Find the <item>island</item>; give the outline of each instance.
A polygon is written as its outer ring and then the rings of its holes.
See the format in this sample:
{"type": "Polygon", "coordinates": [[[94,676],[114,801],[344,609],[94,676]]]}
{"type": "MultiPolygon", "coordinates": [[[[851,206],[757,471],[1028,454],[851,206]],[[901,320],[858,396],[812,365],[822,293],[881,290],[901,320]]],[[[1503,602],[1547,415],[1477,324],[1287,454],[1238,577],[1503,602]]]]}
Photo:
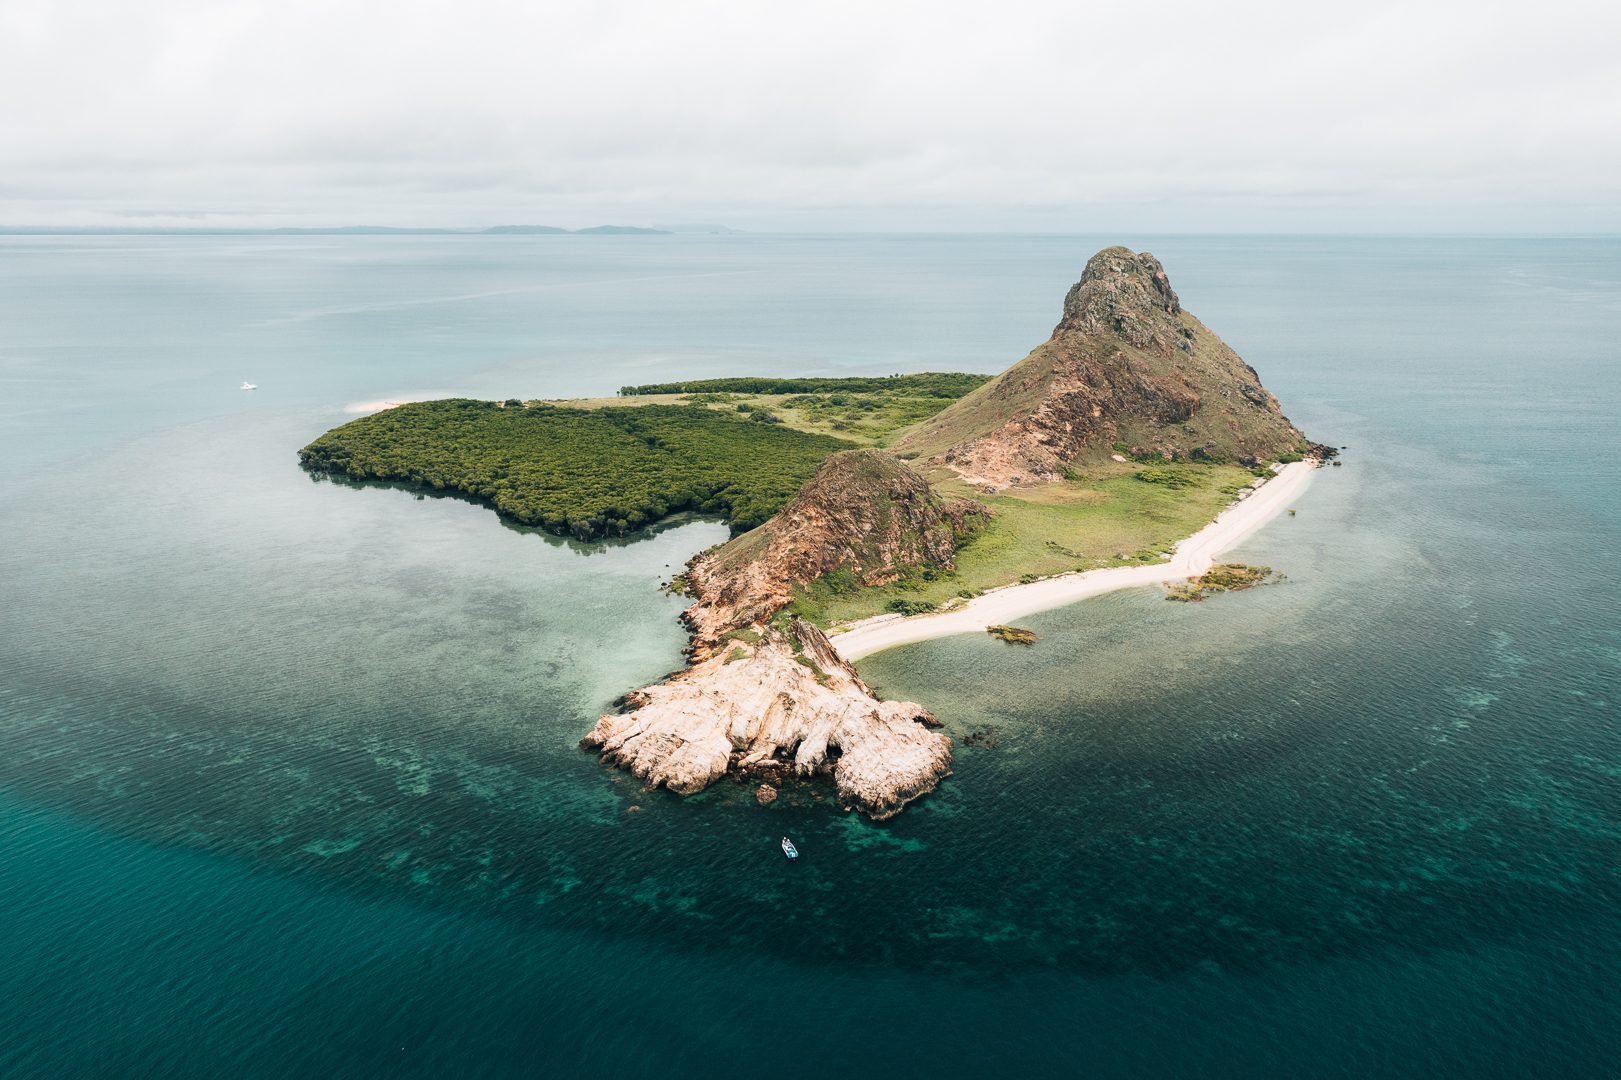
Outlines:
{"type": "Polygon", "coordinates": [[[829,777],[839,805],[882,821],[933,789],[952,768],[951,740],[921,704],[882,700],[861,679],[851,662],[878,649],[948,633],[987,632],[1029,646],[1036,640],[1011,619],[1112,588],[1167,583],[1183,598],[1257,583],[1214,568],[1216,556],[1277,512],[1334,449],[1311,441],[1289,422],[1252,367],[1182,307],[1158,259],[1117,246],[1095,254],[1066,298],[1053,336],[1000,376],[942,373],[835,379],[742,377],[624,387],[617,397],[568,401],[463,399],[405,404],[364,416],[325,434],[299,452],[312,474],[394,482],[479,498],[514,522],[577,538],[630,534],[677,512],[711,513],[731,523],[732,539],[695,557],[671,584],[692,598],[682,617],[691,634],[687,669],[629,694],[584,735],[582,745],[655,787],[689,795],[728,775],[757,784],[764,805],[787,777],[829,777]]]}

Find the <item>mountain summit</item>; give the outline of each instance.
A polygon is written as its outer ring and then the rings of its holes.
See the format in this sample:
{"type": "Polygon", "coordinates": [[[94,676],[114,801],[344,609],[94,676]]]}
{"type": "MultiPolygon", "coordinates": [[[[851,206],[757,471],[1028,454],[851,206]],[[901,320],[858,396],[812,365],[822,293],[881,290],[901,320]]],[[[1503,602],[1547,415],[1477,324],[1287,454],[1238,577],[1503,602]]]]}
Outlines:
{"type": "Polygon", "coordinates": [[[981,487],[997,489],[1061,478],[1071,466],[1123,451],[1137,457],[1257,464],[1315,448],[1282,414],[1276,399],[1261,384],[1255,370],[1183,307],[1155,256],[1113,246],[1094,255],[1065,299],[1062,316],[1051,338],[1015,366],[914,429],[894,448],[901,454],[944,465],[981,487]]]}

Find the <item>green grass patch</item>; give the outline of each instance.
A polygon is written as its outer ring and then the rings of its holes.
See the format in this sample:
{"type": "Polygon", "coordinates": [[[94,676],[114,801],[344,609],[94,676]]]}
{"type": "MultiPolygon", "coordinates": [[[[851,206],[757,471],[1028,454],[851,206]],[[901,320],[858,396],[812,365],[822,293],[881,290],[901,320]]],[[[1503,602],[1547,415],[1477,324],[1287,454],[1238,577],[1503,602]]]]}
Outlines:
{"type": "Polygon", "coordinates": [[[1136,480],[1178,489],[1194,486],[1198,481],[1198,476],[1186,468],[1170,467],[1153,467],[1140,470],[1135,475],[1136,480]]]}
{"type": "Polygon", "coordinates": [[[989,380],[990,376],[959,373],[927,372],[879,377],[787,378],[761,377],[733,377],[626,386],[618,390],[621,397],[673,394],[697,394],[714,393],[779,395],[825,393],[857,394],[900,393],[916,396],[931,396],[950,401],[963,396],[989,380]]]}
{"type": "Polygon", "coordinates": [[[829,436],[866,446],[886,446],[902,431],[926,420],[989,380],[989,376],[955,373],[925,373],[884,377],[819,378],[735,378],[683,381],[623,387],[619,397],[545,402],[551,406],[592,409],[691,404],[722,411],[742,412],[759,423],[776,423],[811,434],[829,436]]]}

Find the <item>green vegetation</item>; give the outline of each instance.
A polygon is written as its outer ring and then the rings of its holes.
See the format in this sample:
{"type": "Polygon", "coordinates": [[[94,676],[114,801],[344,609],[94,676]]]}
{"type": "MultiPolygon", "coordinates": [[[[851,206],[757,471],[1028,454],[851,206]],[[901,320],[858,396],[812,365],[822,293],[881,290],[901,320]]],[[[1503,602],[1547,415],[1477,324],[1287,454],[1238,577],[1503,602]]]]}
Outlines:
{"type": "Polygon", "coordinates": [[[956,373],[925,373],[879,377],[797,378],[742,377],[695,380],[621,387],[618,394],[623,397],[669,394],[725,394],[774,395],[840,393],[891,393],[909,396],[934,397],[949,401],[963,396],[989,380],[990,376],[956,373]]]}
{"type": "Polygon", "coordinates": [[[1037,640],[1037,634],[1032,630],[1004,625],[993,625],[986,628],[988,634],[1010,644],[1016,644],[1026,646],[1032,646],[1037,640]]]}
{"type": "Polygon", "coordinates": [[[802,616],[824,626],[896,610],[894,603],[937,605],[1018,581],[1110,566],[1150,563],[1167,558],[1174,543],[1205,526],[1232,501],[1234,486],[1246,486],[1250,476],[1244,468],[1228,465],[1190,465],[1173,467],[1189,481],[1179,486],[1139,481],[1135,464],[1104,463],[1094,469],[1088,482],[1062,481],[990,495],[979,494],[958,480],[935,478],[941,496],[969,496],[989,506],[996,515],[957,551],[955,571],[931,570],[927,581],[919,570],[891,584],[843,594],[818,581],[797,593],[794,608],[802,616]]]}
{"type": "Polygon", "coordinates": [[[952,373],[924,373],[876,378],[735,378],[685,381],[622,387],[619,397],[546,402],[554,406],[587,409],[639,407],[650,405],[694,405],[743,414],[756,422],[784,425],[805,432],[839,438],[859,445],[884,446],[899,433],[931,417],[988,380],[987,376],[952,373]]]}
{"type": "Polygon", "coordinates": [[[1197,477],[1185,468],[1165,467],[1154,467],[1141,470],[1135,474],[1136,479],[1143,482],[1157,484],[1173,488],[1185,488],[1197,484],[1197,477]]]}
{"type": "Polygon", "coordinates": [[[1211,593],[1246,590],[1281,578],[1281,574],[1275,577],[1270,567],[1234,563],[1215,565],[1202,576],[1189,578],[1186,584],[1168,587],[1166,599],[1181,602],[1199,602],[1211,593]]]}
{"type": "Polygon", "coordinates": [[[1206,591],[1238,591],[1262,584],[1272,575],[1271,567],[1234,563],[1215,565],[1198,580],[1206,591]]]}
{"type": "Polygon", "coordinates": [[[357,419],[325,434],[299,452],[306,469],[361,479],[400,481],[480,498],[516,522],[582,538],[631,532],[680,510],[719,514],[730,520],[734,531],[751,530],[789,501],[827,455],[851,446],[848,442],[775,424],[750,422],[737,413],[684,405],[581,409],[536,404],[520,407],[464,398],[403,405],[357,419]]]}

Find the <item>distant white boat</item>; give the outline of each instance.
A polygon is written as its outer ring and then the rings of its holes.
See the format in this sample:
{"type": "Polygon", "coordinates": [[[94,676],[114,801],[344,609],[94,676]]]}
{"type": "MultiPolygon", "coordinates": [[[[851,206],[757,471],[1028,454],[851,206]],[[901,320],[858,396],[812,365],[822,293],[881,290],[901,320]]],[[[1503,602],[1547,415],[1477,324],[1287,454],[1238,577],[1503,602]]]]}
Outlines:
{"type": "Polygon", "coordinates": [[[250,382],[244,381],[239,388],[242,390],[253,390],[257,389],[257,385],[250,382]]]}

